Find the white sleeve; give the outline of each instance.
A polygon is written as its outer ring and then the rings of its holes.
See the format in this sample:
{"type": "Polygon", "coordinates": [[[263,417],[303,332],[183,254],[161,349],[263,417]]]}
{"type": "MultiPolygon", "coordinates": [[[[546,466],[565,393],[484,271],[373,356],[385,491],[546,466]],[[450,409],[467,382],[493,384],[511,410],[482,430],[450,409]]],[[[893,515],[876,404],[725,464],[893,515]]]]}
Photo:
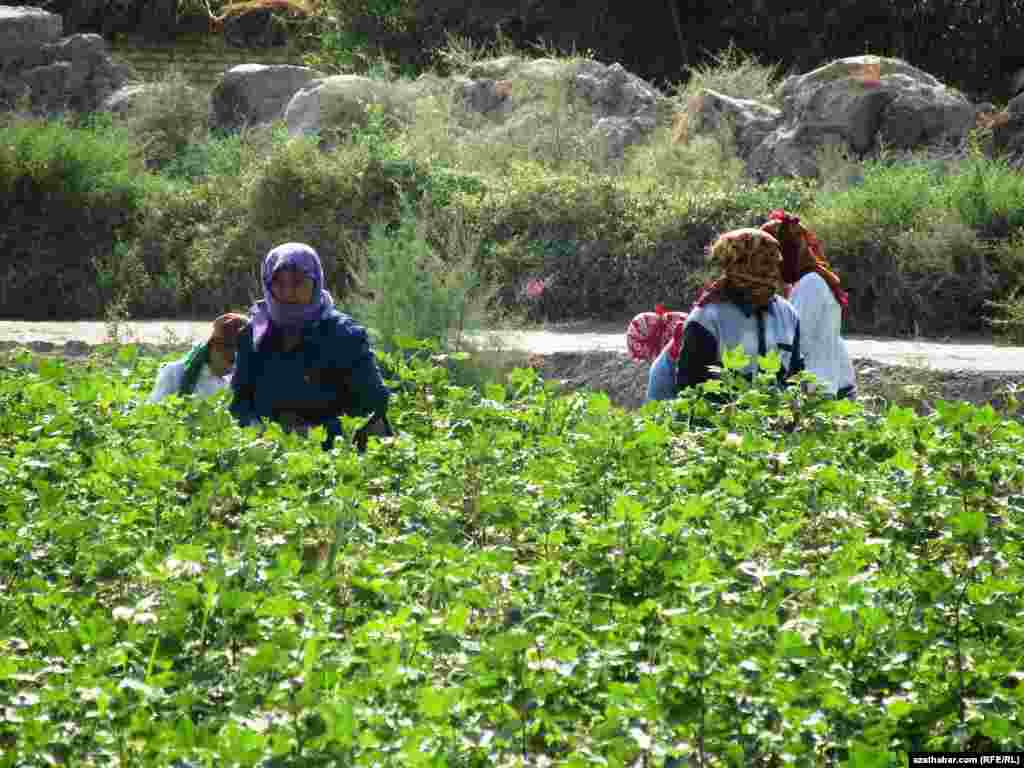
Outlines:
{"type": "Polygon", "coordinates": [[[148,401],[153,404],[166,397],[179,391],[184,372],[183,360],[165,364],[161,367],[148,401]]]}
{"type": "Polygon", "coordinates": [[[794,288],[790,298],[791,303],[797,311],[800,321],[802,342],[805,338],[813,338],[821,335],[824,330],[823,325],[826,318],[826,309],[827,303],[832,297],[831,292],[824,280],[817,273],[812,273],[799,281],[794,288]]]}

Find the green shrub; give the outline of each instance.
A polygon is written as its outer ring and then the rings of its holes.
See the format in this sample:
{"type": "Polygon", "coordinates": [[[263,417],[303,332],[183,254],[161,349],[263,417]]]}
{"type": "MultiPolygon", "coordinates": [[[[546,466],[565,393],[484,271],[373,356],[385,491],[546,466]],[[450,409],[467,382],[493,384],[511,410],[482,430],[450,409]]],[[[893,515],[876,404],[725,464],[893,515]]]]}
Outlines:
{"type": "Polygon", "coordinates": [[[1024,226],[1024,180],[1019,173],[1002,161],[985,158],[973,158],[959,166],[956,172],[943,181],[944,202],[983,237],[1004,238],[1013,230],[1024,226]]]}
{"type": "Polygon", "coordinates": [[[418,217],[410,205],[406,205],[398,223],[389,233],[387,223],[379,221],[372,226],[366,249],[366,272],[365,285],[372,298],[360,308],[385,350],[398,348],[398,337],[435,340],[444,351],[458,347],[462,333],[474,324],[483,295],[482,284],[475,262],[475,248],[471,240],[461,243],[466,252],[447,254],[447,259],[441,257],[428,241],[424,217],[418,217]]]}
{"type": "Polygon", "coordinates": [[[780,66],[761,64],[757,56],[744,52],[731,41],[729,47],[712,56],[712,64],[688,67],[686,85],[677,91],[676,98],[684,108],[686,100],[703,89],[713,90],[728,96],[765,102],[776,100],[776,87],[780,79],[780,66]]]}
{"type": "Polygon", "coordinates": [[[214,175],[237,176],[241,173],[242,159],[242,141],[239,134],[222,137],[211,137],[201,142],[188,144],[174,157],[162,167],[161,172],[166,177],[194,183],[214,175]]]}
{"type": "Polygon", "coordinates": [[[5,274],[0,275],[0,304],[3,314],[27,319],[97,317],[119,287],[111,282],[100,286],[95,260],[106,260],[120,239],[128,240],[145,206],[148,194],[160,185],[145,174],[137,149],[123,131],[98,123],[85,127],[73,127],[64,122],[31,118],[10,120],[0,125],[0,203],[10,223],[0,231],[0,247],[6,255],[5,274]]]}
{"type": "Polygon", "coordinates": [[[208,95],[190,85],[182,70],[172,67],[161,82],[152,85],[151,89],[141,94],[124,120],[124,125],[135,140],[144,150],[147,166],[152,169],[161,169],[187,152],[189,146],[206,140],[208,129],[208,95]]]}

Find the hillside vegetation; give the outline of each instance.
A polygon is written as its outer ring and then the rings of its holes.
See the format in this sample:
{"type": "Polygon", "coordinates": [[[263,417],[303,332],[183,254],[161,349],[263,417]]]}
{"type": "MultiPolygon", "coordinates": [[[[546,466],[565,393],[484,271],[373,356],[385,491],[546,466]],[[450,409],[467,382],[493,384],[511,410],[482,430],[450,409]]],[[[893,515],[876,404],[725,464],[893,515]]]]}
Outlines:
{"type": "MultiPolygon", "coordinates": [[[[646,145],[631,148],[621,162],[610,164],[572,137],[578,115],[564,87],[546,94],[548,115],[531,143],[467,144],[456,139],[443,105],[424,103],[411,126],[403,130],[371,109],[364,126],[346,134],[335,152],[322,154],[314,139],[288,139],[282,124],[226,136],[209,132],[204,94],[191,94],[174,73],[129,121],[115,124],[107,117],[47,122],[20,114],[7,115],[0,129],[0,198],[16,224],[0,234],[10,266],[0,277],[0,304],[6,317],[61,319],[129,314],[137,317],[206,316],[246,306],[257,294],[257,265],[272,245],[289,240],[309,241],[323,255],[330,289],[348,305],[371,307],[387,301],[385,268],[389,238],[404,238],[466,303],[531,321],[591,317],[621,319],[659,303],[688,307],[698,286],[712,274],[703,251],[718,231],[760,223],[776,207],[797,212],[819,235],[853,297],[845,326],[852,332],[938,335],[985,331],[991,315],[1012,335],[1024,316],[1016,300],[1023,272],[1024,185],[1018,172],[982,152],[983,130],[957,160],[942,162],[923,156],[892,157],[884,149],[862,164],[835,153],[823,158],[823,178],[751,185],[726,136],[674,141],[671,114],[646,145]]],[[[694,69],[672,97],[678,115],[701,86],[746,98],[770,98],[779,71],[730,48],[714,64],[694,69]]],[[[447,68],[462,72],[478,59],[508,52],[451,38],[446,53],[447,68]]],[[[383,65],[376,76],[392,76],[383,65]]]]}

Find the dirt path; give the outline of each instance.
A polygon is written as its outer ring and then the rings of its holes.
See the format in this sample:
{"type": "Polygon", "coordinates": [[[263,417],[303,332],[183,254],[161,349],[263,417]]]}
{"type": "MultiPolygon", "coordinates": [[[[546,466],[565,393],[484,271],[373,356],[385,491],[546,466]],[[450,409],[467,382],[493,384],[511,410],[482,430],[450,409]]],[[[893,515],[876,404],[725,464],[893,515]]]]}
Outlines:
{"type": "MultiPolygon", "coordinates": [[[[856,337],[847,339],[851,355],[856,360],[872,360],[886,365],[921,367],[935,371],[971,371],[993,373],[1024,373],[1024,347],[1000,346],[982,342],[947,342],[856,337]]],[[[487,346],[542,355],[624,352],[624,323],[578,323],[538,330],[506,330],[489,333],[487,346]]],[[[108,326],[100,321],[54,322],[0,321],[0,343],[46,342],[55,346],[76,342],[92,345],[103,343],[108,337],[108,326]]],[[[210,327],[210,321],[155,320],[127,322],[118,329],[124,340],[163,345],[185,345],[206,337],[210,327]]]]}

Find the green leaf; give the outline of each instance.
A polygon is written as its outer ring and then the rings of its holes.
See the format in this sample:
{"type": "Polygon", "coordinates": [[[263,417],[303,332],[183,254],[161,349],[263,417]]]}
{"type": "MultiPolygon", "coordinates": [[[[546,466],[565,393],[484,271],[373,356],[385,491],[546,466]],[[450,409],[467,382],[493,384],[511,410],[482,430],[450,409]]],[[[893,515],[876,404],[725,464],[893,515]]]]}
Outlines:
{"type": "Polygon", "coordinates": [[[324,702],[318,709],[329,726],[328,732],[331,738],[336,741],[343,747],[352,747],[356,741],[356,723],[353,702],[348,697],[337,700],[324,702]]]}
{"type": "Polygon", "coordinates": [[[629,521],[638,521],[643,518],[645,511],[644,506],[633,498],[626,495],[620,495],[615,500],[612,510],[613,516],[616,520],[629,521]]]}
{"type": "Polygon", "coordinates": [[[307,639],[303,653],[303,675],[308,681],[315,666],[319,660],[319,641],[315,636],[307,639]]]}
{"type": "Polygon", "coordinates": [[[120,363],[126,365],[131,365],[136,361],[139,355],[138,347],[134,344],[127,344],[119,347],[117,354],[117,358],[120,363]]]}
{"type": "Polygon", "coordinates": [[[891,768],[897,764],[895,753],[876,747],[858,743],[851,745],[849,753],[848,768],[891,768]]]}
{"type": "Polygon", "coordinates": [[[888,702],[886,707],[888,716],[895,719],[900,719],[907,716],[914,711],[914,705],[910,702],[904,699],[898,698],[893,698],[888,702]]]}
{"type": "Polygon", "coordinates": [[[398,334],[393,335],[393,342],[398,349],[404,351],[408,351],[420,349],[423,345],[422,342],[414,337],[398,334]]]}
{"type": "Polygon", "coordinates": [[[464,633],[470,614],[470,607],[462,603],[458,603],[450,609],[444,625],[448,631],[457,634],[464,633]]]}
{"type": "Polygon", "coordinates": [[[983,535],[987,528],[987,518],[983,511],[975,509],[964,509],[950,517],[950,522],[956,535],[967,537],[979,537],[983,535]]]}
{"type": "Polygon", "coordinates": [[[637,445],[644,446],[660,446],[667,445],[671,438],[671,432],[665,425],[655,422],[647,422],[636,439],[637,445]]]}
{"type": "Polygon", "coordinates": [[[450,712],[455,696],[454,692],[449,689],[443,689],[427,687],[420,690],[419,705],[419,711],[427,717],[436,720],[446,717],[450,712]]]}
{"type": "Polygon", "coordinates": [[[587,407],[589,412],[597,416],[605,417],[611,412],[611,401],[607,393],[602,392],[598,392],[590,395],[587,400],[587,407]]]}
{"type": "Polygon", "coordinates": [[[1010,738],[1014,729],[1012,724],[1007,718],[993,714],[990,714],[986,716],[981,724],[981,730],[982,734],[992,739],[999,741],[1004,741],[1010,738]]]}
{"type": "Polygon", "coordinates": [[[776,375],[782,368],[780,353],[773,348],[768,355],[762,356],[758,356],[758,365],[760,370],[769,374],[776,375]]]}
{"type": "Polygon", "coordinates": [[[39,365],[39,372],[43,379],[50,381],[56,381],[64,378],[65,367],[63,361],[52,358],[44,358],[39,365]]]}
{"type": "Polygon", "coordinates": [[[484,394],[487,399],[502,403],[506,401],[507,394],[504,385],[494,382],[496,383],[487,383],[484,388],[484,394]]]}
{"type": "Polygon", "coordinates": [[[918,467],[914,455],[910,450],[902,449],[897,451],[895,455],[888,459],[887,463],[899,469],[909,472],[912,472],[918,467]]]}
{"type": "Polygon", "coordinates": [[[898,406],[892,405],[886,415],[886,423],[891,427],[895,429],[903,429],[913,425],[917,418],[912,408],[905,408],[898,406]]]}
{"type": "Polygon", "coordinates": [[[733,349],[725,351],[722,355],[722,367],[726,370],[737,371],[741,371],[745,369],[750,365],[751,359],[746,353],[742,345],[736,345],[733,349]]]}

